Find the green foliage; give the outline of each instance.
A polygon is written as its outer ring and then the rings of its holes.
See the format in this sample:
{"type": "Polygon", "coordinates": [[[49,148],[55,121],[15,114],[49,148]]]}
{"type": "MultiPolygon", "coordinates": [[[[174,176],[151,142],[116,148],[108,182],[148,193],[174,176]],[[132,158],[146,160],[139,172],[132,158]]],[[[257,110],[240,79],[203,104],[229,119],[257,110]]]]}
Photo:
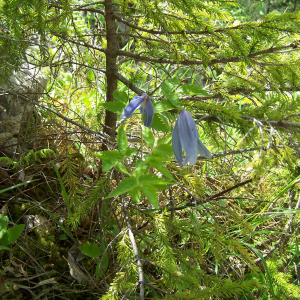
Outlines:
{"type": "Polygon", "coordinates": [[[97,244],[93,243],[87,243],[78,247],[82,253],[86,255],[87,256],[94,258],[99,257],[101,254],[101,250],[99,246],[97,244]]]}
{"type": "MultiPolygon", "coordinates": [[[[4,177],[0,192],[6,200],[17,205],[25,198],[34,208],[33,214],[46,213],[66,235],[52,234],[62,253],[55,253],[55,257],[63,257],[70,247],[68,239],[79,242],[81,252],[87,256],[83,269],[88,273],[90,297],[105,299],[139,298],[158,299],[288,299],[299,298],[298,279],[299,251],[298,247],[299,197],[299,96],[300,78],[299,42],[300,14],[294,1],[202,1],[198,0],[172,1],[76,1],[24,1],[10,0],[0,7],[1,82],[25,61],[32,63],[48,76],[49,84],[41,102],[46,109],[40,108],[43,127],[29,151],[19,159],[2,157],[4,177]],[[174,124],[183,106],[193,115],[201,140],[214,155],[208,161],[200,157],[194,165],[181,169],[175,161],[171,141],[174,124]],[[144,127],[135,115],[124,124],[120,117],[126,104],[136,95],[145,92],[151,97],[155,110],[152,128],[144,127]],[[38,185],[11,195],[10,190],[28,183],[17,184],[19,169],[40,178],[41,190],[38,185]],[[52,159],[53,167],[48,168],[48,159],[52,159]]],[[[58,279],[60,292],[71,299],[80,297],[76,287],[74,294],[67,288],[74,279],[65,275],[58,279]]],[[[47,286],[36,298],[53,296],[47,286]]],[[[62,274],[67,274],[70,266],[63,260],[64,270],[57,270],[62,274]]],[[[11,230],[10,242],[22,232],[11,230]]],[[[33,208],[24,205],[22,214],[33,208]]],[[[40,263],[40,256],[31,260],[40,263]]],[[[9,88],[1,94],[9,95],[9,88]]],[[[30,251],[30,257],[39,251],[30,251]]],[[[35,266],[27,270],[37,270],[35,266]]]]}
{"type": "Polygon", "coordinates": [[[6,246],[14,242],[20,235],[23,231],[25,227],[25,225],[24,224],[16,225],[8,229],[7,230],[8,222],[8,217],[1,214],[0,215],[0,250],[9,250],[11,249],[6,246]]]}
{"type": "Polygon", "coordinates": [[[47,158],[56,157],[56,153],[53,150],[49,149],[42,149],[35,151],[31,150],[24,156],[22,160],[18,162],[14,161],[8,157],[0,157],[0,162],[4,162],[8,165],[12,165],[14,169],[15,168],[19,167],[25,164],[28,165],[29,165],[36,162],[42,163],[42,158],[47,158]]]}

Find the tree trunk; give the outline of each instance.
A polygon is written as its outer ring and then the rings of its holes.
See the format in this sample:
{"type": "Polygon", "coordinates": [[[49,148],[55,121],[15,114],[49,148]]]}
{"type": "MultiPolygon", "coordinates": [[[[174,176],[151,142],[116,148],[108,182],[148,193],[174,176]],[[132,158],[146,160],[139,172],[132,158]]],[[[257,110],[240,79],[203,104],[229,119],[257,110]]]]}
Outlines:
{"type": "MultiPolygon", "coordinates": [[[[114,75],[114,71],[118,70],[117,69],[116,60],[117,57],[115,53],[116,47],[116,35],[115,20],[113,14],[113,2],[110,0],[105,0],[105,11],[106,33],[107,44],[106,55],[106,77],[107,81],[106,92],[106,102],[114,101],[113,95],[113,91],[117,88],[117,79],[114,75]]],[[[117,117],[116,113],[111,112],[107,110],[105,117],[104,127],[103,131],[108,134],[113,138],[115,135],[117,117]]]]}

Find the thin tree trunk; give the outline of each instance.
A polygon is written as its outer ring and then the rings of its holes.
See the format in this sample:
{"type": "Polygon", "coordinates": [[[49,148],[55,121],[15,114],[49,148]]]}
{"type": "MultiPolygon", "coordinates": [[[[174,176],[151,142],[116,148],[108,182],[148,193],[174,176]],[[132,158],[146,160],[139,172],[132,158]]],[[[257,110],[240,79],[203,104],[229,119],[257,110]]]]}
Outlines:
{"type": "MultiPolygon", "coordinates": [[[[113,91],[117,88],[117,83],[118,81],[114,74],[117,69],[116,60],[117,57],[115,53],[116,47],[116,37],[115,20],[113,14],[113,1],[109,0],[105,0],[105,11],[106,33],[107,44],[106,55],[106,77],[107,81],[106,94],[106,102],[114,101],[113,95],[113,91]]],[[[117,117],[116,113],[111,112],[107,110],[105,117],[104,127],[103,131],[113,137],[115,136],[115,133],[117,117]]]]}

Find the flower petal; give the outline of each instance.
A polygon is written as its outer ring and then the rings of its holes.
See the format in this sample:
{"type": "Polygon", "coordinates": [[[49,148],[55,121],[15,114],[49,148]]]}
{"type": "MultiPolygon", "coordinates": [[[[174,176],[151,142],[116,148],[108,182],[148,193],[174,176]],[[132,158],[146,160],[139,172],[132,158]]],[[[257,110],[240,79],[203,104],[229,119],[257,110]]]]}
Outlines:
{"type": "Polygon", "coordinates": [[[137,96],[133,97],[133,98],[130,103],[126,106],[122,115],[121,118],[126,119],[131,117],[132,115],[142,104],[144,101],[146,95],[147,97],[147,94],[143,94],[142,96],[137,96]]]}
{"type": "Polygon", "coordinates": [[[153,120],[154,114],[154,107],[149,96],[147,96],[144,106],[143,105],[140,107],[140,111],[144,110],[145,115],[145,119],[144,126],[150,128],[153,120]]]}
{"type": "Polygon", "coordinates": [[[194,134],[197,141],[197,146],[198,154],[202,155],[203,157],[208,158],[208,159],[212,157],[210,153],[203,143],[200,141],[197,128],[196,129],[195,131],[194,129],[194,134]]]}
{"type": "Polygon", "coordinates": [[[191,115],[185,110],[183,110],[180,114],[178,120],[179,131],[180,141],[185,152],[186,152],[186,156],[183,162],[183,166],[185,166],[189,161],[192,166],[196,162],[198,154],[197,143],[196,135],[197,137],[198,133],[194,132],[197,131],[196,125],[191,115]]]}
{"type": "Polygon", "coordinates": [[[174,154],[177,161],[181,166],[183,162],[182,153],[182,146],[180,140],[179,132],[178,119],[173,130],[172,135],[172,145],[174,154]]]}
{"type": "Polygon", "coordinates": [[[204,157],[209,159],[210,158],[212,157],[211,153],[209,151],[205,146],[200,140],[198,137],[197,144],[198,153],[204,157]]]}

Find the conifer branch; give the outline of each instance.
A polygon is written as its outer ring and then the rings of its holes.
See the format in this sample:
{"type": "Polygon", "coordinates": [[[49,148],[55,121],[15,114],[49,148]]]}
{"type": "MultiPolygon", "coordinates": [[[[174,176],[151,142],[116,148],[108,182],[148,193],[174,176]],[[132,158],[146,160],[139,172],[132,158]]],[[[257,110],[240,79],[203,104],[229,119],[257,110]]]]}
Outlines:
{"type": "Polygon", "coordinates": [[[111,141],[110,140],[108,135],[100,131],[97,132],[92,130],[88,127],[77,122],[71,119],[66,117],[60,113],[53,109],[40,103],[41,102],[34,101],[23,95],[19,94],[16,93],[10,90],[8,91],[4,91],[8,94],[14,95],[14,96],[26,101],[30,103],[40,107],[56,115],[63,120],[76,126],[93,135],[107,142],[111,141]]]}
{"type": "Polygon", "coordinates": [[[85,47],[96,50],[103,53],[106,53],[106,49],[102,48],[99,47],[88,43],[84,41],[80,41],[76,38],[77,39],[73,39],[69,37],[63,35],[58,32],[54,31],[56,32],[52,32],[52,34],[64,40],[77,45],[85,47]]]}
{"type": "MultiPolygon", "coordinates": [[[[219,28],[211,30],[179,30],[175,31],[163,30],[149,29],[142,27],[136,25],[126,20],[116,13],[114,13],[115,19],[123,23],[129,27],[133,29],[135,29],[139,32],[144,32],[152,34],[157,36],[158,35],[181,35],[185,36],[188,35],[212,35],[212,34],[225,32],[231,30],[236,30],[243,29],[248,26],[249,27],[247,23],[235,26],[227,27],[223,28],[219,28]]],[[[185,20],[188,21],[190,20],[185,20]]]]}
{"type": "MultiPolygon", "coordinates": [[[[117,55],[130,57],[139,61],[153,62],[162,64],[163,63],[169,64],[184,65],[188,66],[191,65],[204,65],[205,63],[201,60],[196,60],[184,59],[179,61],[160,57],[160,58],[145,56],[140,54],[122,50],[117,50],[113,52],[117,55]]],[[[273,47],[246,55],[245,58],[251,59],[252,58],[263,55],[276,53],[285,49],[294,48],[294,43],[287,44],[289,45],[278,47],[273,47]]],[[[221,63],[238,62],[245,60],[239,56],[235,56],[237,57],[219,58],[212,59],[206,64],[209,66],[221,63]]]]}
{"type": "Polygon", "coordinates": [[[127,79],[122,75],[115,70],[114,73],[115,77],[123,83],[130,89],[136,93],[137,95],[141,95],[145,92],[137,87],[133,84],[127,79]]]}

